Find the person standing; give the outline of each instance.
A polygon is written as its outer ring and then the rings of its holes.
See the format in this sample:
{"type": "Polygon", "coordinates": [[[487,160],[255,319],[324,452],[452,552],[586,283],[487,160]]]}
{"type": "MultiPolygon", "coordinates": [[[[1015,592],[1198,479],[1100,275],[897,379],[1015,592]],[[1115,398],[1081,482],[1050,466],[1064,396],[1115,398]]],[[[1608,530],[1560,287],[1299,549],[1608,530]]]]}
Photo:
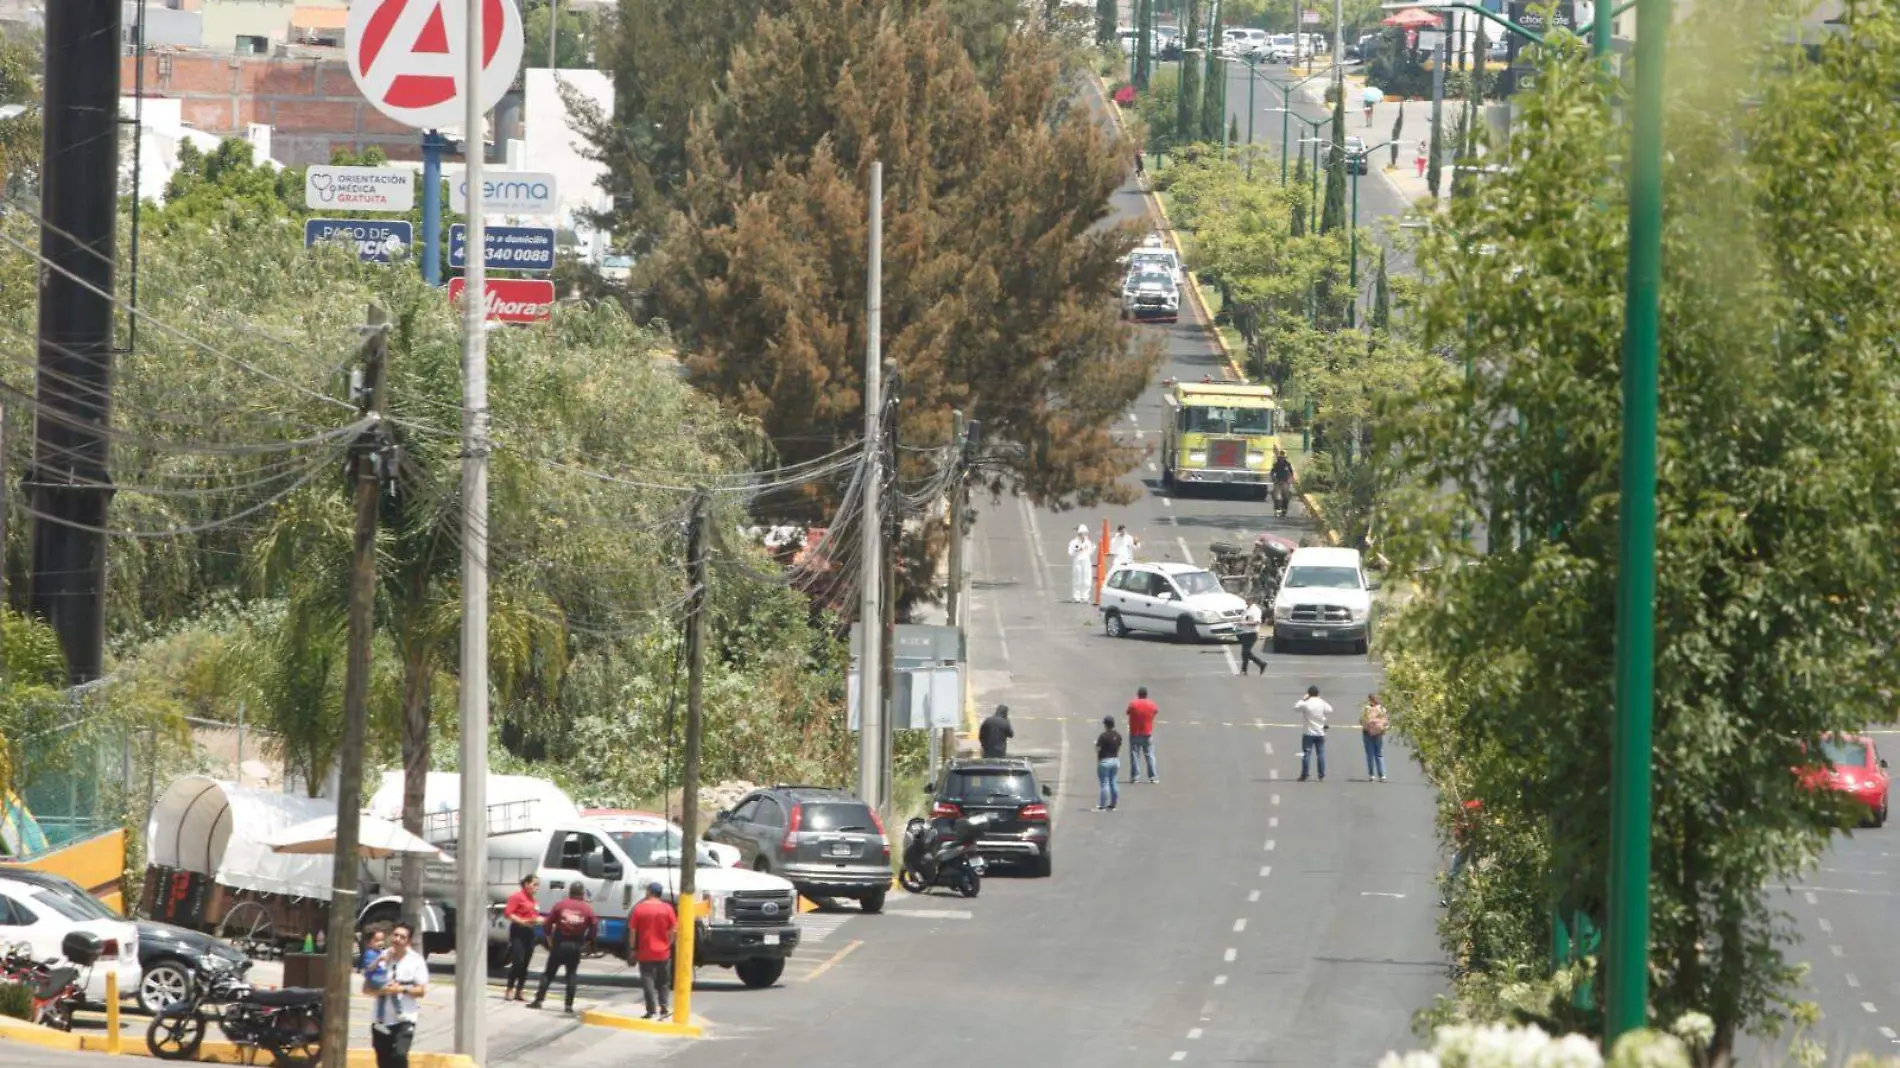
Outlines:
{"type": "Polygon", "coordinates": [[[1383,753],[1383,739],[1389,725],[1389,716],[1377,693],[1371,693],[1359,717],[1368,771],[1368,781],[1386,782],[1385,763],[1383,753]]]}
{"type": "Polygon", "coordinates": [[[646,888],[646,897],[635,906],[629,918],[631,959],[638,967],[645,999],[645,1019],[670,1017],[669,1003],[671,962],[678,923],[676,909],[663,900],[664,888],[660,882],[650,882],[646,888]]]}
{"type": "Polygon", "coordinates": [[[1320,690],[1317,685],[1308,686],[1306,697],[1295,704],[1295,709],[1302,719],[1302,730],[1301,770],[1298,781],[1305,782],[1309,777],[1309,758],[1317,763],[1318,781],[1323,782],[1326,776],[1325,737],[1329,727],[1329,718],[1333,711],[1331,705],[1320,697],[1320,690]]]}
{"type": "Polygon", "coordinates": [[[1421,179],[1425,177],[1428,160],[1429,150],[1428,142],[1422,138],[1417,142],[1415,158],[1416,174],[1421,179]]]}
{"type": "Polygon", "coordinates": [[[1269,662],[1254,651],[1264,617],[1264,613],[1258,601],[1248,600],[1237,635],[1241,651],[1240,675],[1247,676],[1249,664],[1258,664],[1260,677],[1265,678],[1269,662]]]}
{"type": "Polygon", "coordinates": [[[426,963],[421,954],[412,951],[413,929],[409,923],[399,921],[390,928],[388,949],[381,954],[373,969],[377,974],[365,979],[363,992],[376,998],[372,1024],[372,1043],[378,1068],[408,1068],[409,1052],[419,1014],[419,1000],[426,995],[429,975],[426,963]]]}
{"type": "Polygon", "coordinates": [[[1071,563],[1071,602],[1084,603],[1091,600],[1096,545],[1089,537],[1086,525],[1080,525],[1076,535],[1068,545],[1068,552],[1071,563]]]}
{"type": "Polygon", "coordinates": [[[987,718],[979,727],[978,736],[982,754],[984,758],[998,759],[1006,757],[1008,741],[1013,738],[1013,728],[1008,719],[1008,705],[999,704],[992,716],[987,718]]]}
{"type": "Polygon", "coordinates": [[[536,900],[539,881],[537,875],[529,874],[520,879],[519,889],[508,898],[503,912],[509,923],[509,970],[505,979],[504,1000],[525,1001],[525,985],[531,964],[536,938],[536,929],[541,919],[536,900]]]}
{"type": "Polygon", "coordinates": [[[1116,808],[1119,796],[1117,782],[1119,771],[1119,755],[1123,737],[1115,730],[1115,720],[1112,715],[1103,717],[1104,731],[1099,735],[1096,744],[1098,763],[1099,800],[1095,811],[1112,811],[1116,808]]]}
{"type": "Polygon", "coordinates": [[[1110,539],[1109,545],[1110,553],[1110,572],[1131,564],[1134,560],[1134,555],[1140,546],[1140,539],[1127,532],[1126,526],[1118,526],[1116,532],[1110,539]]]}
{"type": "Polygon", "coordinates": [[[549,958],[535,998],[525,1006],[531,1009],[541,1009],[548,990],[558,971],[564,968],[566,972],[565,1012],[572,1015],[577,986],[577,969],[584,947],[593,941],[598,929],[598,919],[593,909],[584,899],[586,888],[582,882],[574,882],[569,888],[569,896],[551,909],[547,918],[547,940],[549,958]]]}
{"type": "Polygon", "coordinates": [[[1148,691],[1145,686],[1138,688],[1137,695],[1128,705],[1125,711],[1129,729],[1129,764],[1131,785],[1137,781],[1142,758],[1146,758],[1149,783],[1158,783],[1152,738],[1155,719],[1158,714],[1158,706],[1149,699],[1148,691]]]}

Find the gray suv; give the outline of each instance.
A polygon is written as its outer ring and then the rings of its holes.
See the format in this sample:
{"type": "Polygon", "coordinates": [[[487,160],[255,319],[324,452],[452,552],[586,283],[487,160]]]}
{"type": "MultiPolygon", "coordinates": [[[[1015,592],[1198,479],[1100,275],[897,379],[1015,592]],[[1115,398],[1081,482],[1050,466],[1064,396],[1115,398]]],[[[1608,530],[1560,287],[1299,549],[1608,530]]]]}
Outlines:
{"type": "Polygon", "coordinates": [[[864,912],[880,912],[893,879],[889,841],[875,811],[848,791],[816,786],[778,785],[749,793],[731,810],[719,812],[703,837],[739,849],[742,864],[790,880],[802,895],[813,898],[856,898],[864,912]]]}

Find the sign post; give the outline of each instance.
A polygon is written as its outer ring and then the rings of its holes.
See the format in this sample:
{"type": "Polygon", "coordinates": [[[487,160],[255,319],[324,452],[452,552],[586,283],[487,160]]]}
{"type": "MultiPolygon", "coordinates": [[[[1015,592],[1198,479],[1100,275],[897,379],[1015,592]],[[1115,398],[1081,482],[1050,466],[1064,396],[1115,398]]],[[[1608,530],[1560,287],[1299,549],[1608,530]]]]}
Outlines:
{"type": "MultiPolygon", "coordinates": [[[[485,115],[513,84],[523,59],[523,26],[516,0],[361,0],[350,7],[346,25],[346,51],[350,72],[364,98],[389,118],[422,131],[457,125],[463,126],[468,186],[468,244],[485,249],[482,167],[485,149],[485,115]]],[[[455,1051],[480,1064],[487,1060],[485,1024],[487,918],[487,838],[486,781],[488,729],[487,601],[488,409],[486,373],[486,301],[465,300],[462,501],[462,625],[460,659],[460,830],[457,850],[455,1051]]],[[[478,256],[468,267],[465,287],[487,295],[484,264],[478,256]]],[[[346,1004],[326,1006],[329,1013],[347,1014],[346,1004]]],[[[342,771],[360,776],[361,767],[342,771]]]]}

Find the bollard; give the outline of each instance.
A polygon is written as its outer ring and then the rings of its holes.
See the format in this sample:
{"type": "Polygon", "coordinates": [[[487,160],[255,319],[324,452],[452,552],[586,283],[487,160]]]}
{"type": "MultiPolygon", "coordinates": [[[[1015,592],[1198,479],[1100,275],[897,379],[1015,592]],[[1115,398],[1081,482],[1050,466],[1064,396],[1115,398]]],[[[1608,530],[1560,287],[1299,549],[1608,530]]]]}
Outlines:
{"type": "Polygon", "coordinates": [[[673,1020],[679,1024],[690,1024],[694,965],[696,925],[699,913],[696,895],[692,893],[681,893],[678,897],[677,911],[679,919],[677,930],[673,977],[673,1020]]]}
{"type": "Polygon", "coordinates": [[[120,997],[118,985],[118,974],[116,970],[107,972],[105,979],[106,1023],[107,1030],[106,1043],[106,1052],[111,1055],[119,1055],[121,1051],[120,1012],[120,997]]]}

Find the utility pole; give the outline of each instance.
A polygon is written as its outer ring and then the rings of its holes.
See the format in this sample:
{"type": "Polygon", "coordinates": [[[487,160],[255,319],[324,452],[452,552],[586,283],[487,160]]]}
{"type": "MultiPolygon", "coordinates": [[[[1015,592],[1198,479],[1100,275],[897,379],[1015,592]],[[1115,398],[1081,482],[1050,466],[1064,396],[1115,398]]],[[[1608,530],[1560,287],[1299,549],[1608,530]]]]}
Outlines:
{"type": "Polygon", "coordinates": [[[9,461],[8,447],[10,442],[10,409],[0,399],[0,609],[7,609],[8,559],[7,549],[8,523],[8,512],[10,504],[8,479],[9,461]]]}
{"type": "Polygon", "coordinates": [[[884,709],[880,718],[879,790],[876,803],[881,818],[888,824],[892,815],[890,809],[893,792],[892,776],[897,693],[895,663],[895,639],[897,588],[897,554],[903,519],[897,453],[900,380],[892,365],[884,367],[885,391],[885,456],[886,502],[884,543],[885,563],[883,571],[884,590],[879,638],[882,660],[884,709]]]}
{"type": "Polygon", "coordinates": [[[107,465],[113,361],[122,4],[117,0],[65,0],[45,6],[41,257],[45,265],[38,300],[37,404],[34,465],[27,478],[33,504],[31,608],[55,630],[67,665],[68,682],[75,685],[98,678],[102,671],[106,580],[105,526],[113,490],[107,465]]]}
{"type": "Polygon", "coordinates": [[[482,93],[485,3],[470,3],[467,8],[464,93],[466,104],[465,154],[467,260],[464,275],[464,373],[462,486],[462,555],[459,723],[460,806],[457,872],[455,1023],[455,1051],[480,1064],[486,1063],[486,1020],[488,895],[487,786],[489,717],[488,624],[488,495],[489,412],[487,394],[484,181],[485,144],[482,93]]]}
{"type": "Polygon", "coordinates": [[[423,161],[422,184],[422,234],[420,244],[420,267],[425,284],[438,287],[441,283],[440,258],[441,194],[442,179],[441,167],[446,141],[437,130],[424,131],[422,142],[423,161]]]}
{"type": "Polygon", "coordinates": [[[688,681],[681,815],[682,843],[677,907],[679,918],[677,956],[677,972],[686,978],[675,981],[676,1017],[679,1024],[690,1025],[695,946],[695,924],[698,913],[696,894],[696,843],[698,839],[700,762],[702,743],[705,627],[708,608],[707,534],[710,523],[709,495],[703,487],[695,490],[689,523],[687,556],[689,589],[686,638],[688,681]]]}
{"type": "MultiPolygon", "coordinates": [[[[967,508],[969,475],[980,434],[980,423],[966,420],[961,410],[955,410],[953,416],[956,473],[950,488],[947,616],[949,625],[961,631],[965,626],[967,568],[965,558],[966,533],[964,527],[964,518],[967,508]]],[[[946,729],[932,748],[932,782],[936,777],[940,759],[948,759],[954,755],[954,730],[946,729]]]]}
{"type": "Polygon", "coordinates": [[[355,509],[351,574],[348,595],[343,734],[337,752],[338,784],[332,889],[327,920],[324,979],[325,1004],[320,1047],[322,1068],[345,1068],[348,1060],[349,1018],[361,860],[358,855],[375,594],[375,546],[381,485],[383,431],[380,416],[385,404],[388,321],[383,308],[370,306],[361,380],[356,399],[362,416],[378,421],[363,431],[352,447],[350,460],[355,509]]]}
{"type": "Polygon", "coordinates": [[[549,20],[547,60],[548,69],[552,72],[558,70],[558,54],[557,50],[559,9],[560,0],[549,0],[549,20]]]}
{"type": "Polygon", "coordinates": [[[863,443],[866,467],[862,484],[859,629],[860,633],[859,682],[858,794],[868,804],[874,804],[882,778],[878,765],[881,755],[882,673],[881,662],[882,644],[877,632],[883,617],[881,604],[883,467],[881,344],[882,163],[872,162],[869,177],[869,237],[865,359],[863,401],[866,423],[863,443]]]}
{"type": "Polygon", "coordinates": [[[1344,84],[1343,49],[1343,0],[1335,0],[1335,31],[1331,56],[1334,75],[1333,82],[1343,101],[1344,84]]]}

